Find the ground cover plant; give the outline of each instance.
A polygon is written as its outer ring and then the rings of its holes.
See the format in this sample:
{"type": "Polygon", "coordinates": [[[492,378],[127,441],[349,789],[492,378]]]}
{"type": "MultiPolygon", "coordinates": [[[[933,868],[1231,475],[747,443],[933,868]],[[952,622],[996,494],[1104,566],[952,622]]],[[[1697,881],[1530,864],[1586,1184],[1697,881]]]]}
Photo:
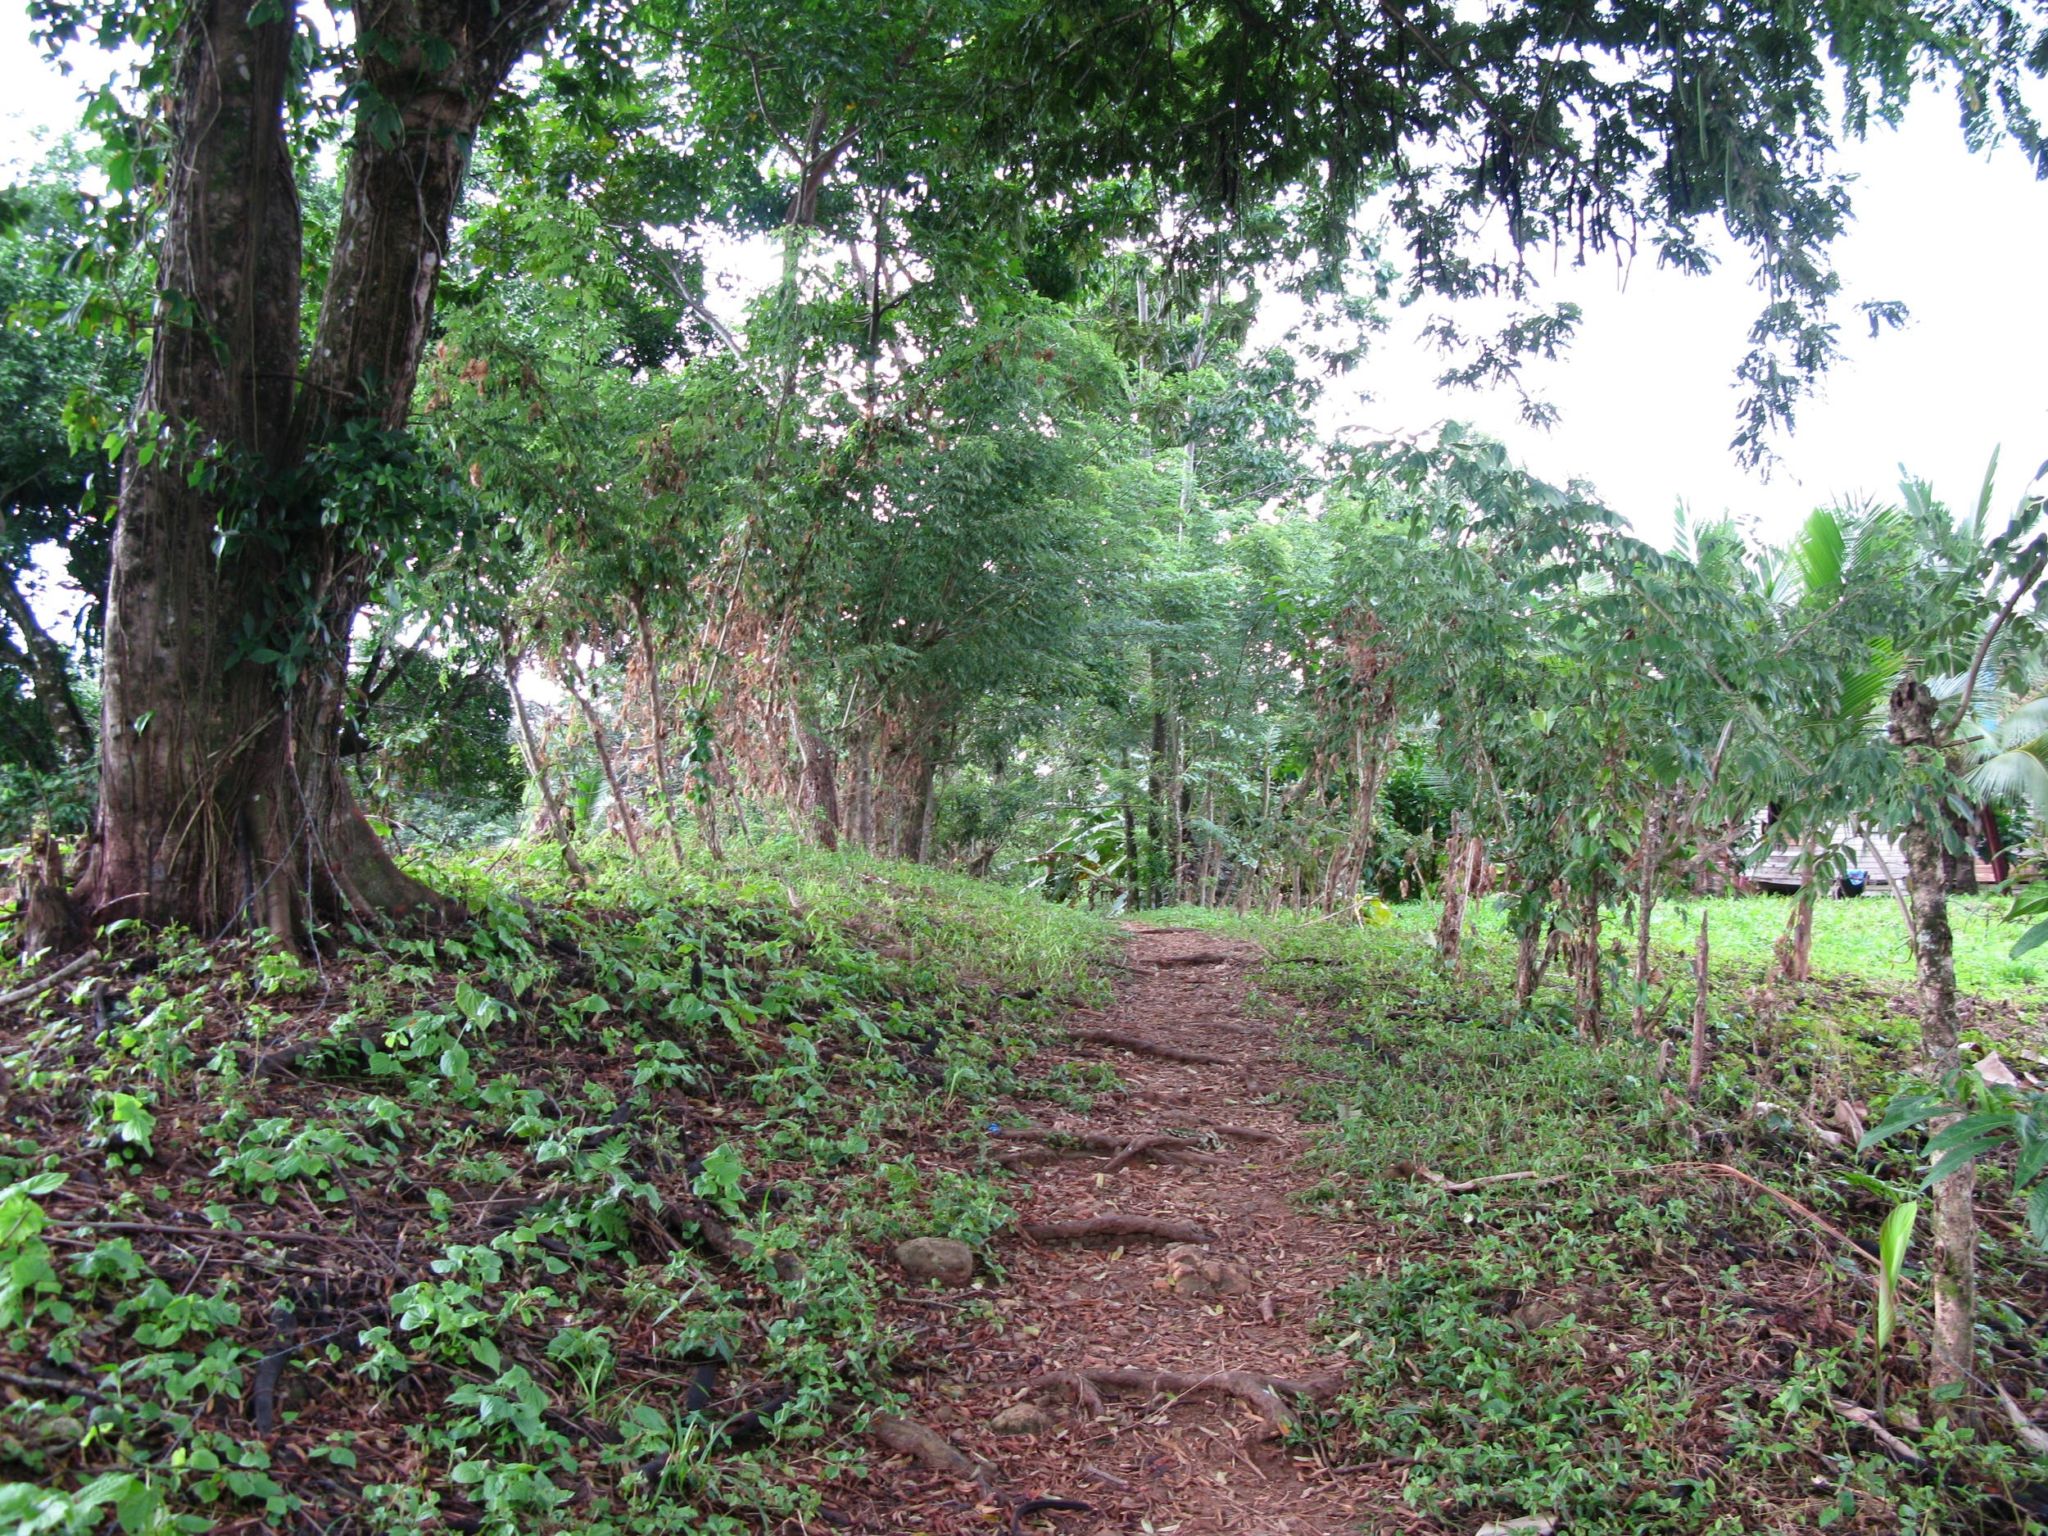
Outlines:
{"type": "Polygon", "coordinates": [[[476,914],[458,934],[376,937],[303,958],[266,943],[203,945],[178,932],[116,935],[90,979],[9,1002],[0,1062],[7,1086],[0,1358],[5,1360],[0,1511],[19,1530],[200,1529],[746,1530],[780,1517],[815,1519],[865,1457],[864,1413],[889,1399],[898,1336],[877,1314],[875,1255],[898,1238],[931,1231],[982,1246],[1010,1216],[995,1178],[928,1170],[920,1154],[971,1131],[984,1101],[1009,1085],[1051,1010],[1090,998],[1101,922],[954,877],[773,846],[727,864],[650,874],[617,870],[571,899],[547,880],[508,885],[454,866],[438,870],[476,914]]]}

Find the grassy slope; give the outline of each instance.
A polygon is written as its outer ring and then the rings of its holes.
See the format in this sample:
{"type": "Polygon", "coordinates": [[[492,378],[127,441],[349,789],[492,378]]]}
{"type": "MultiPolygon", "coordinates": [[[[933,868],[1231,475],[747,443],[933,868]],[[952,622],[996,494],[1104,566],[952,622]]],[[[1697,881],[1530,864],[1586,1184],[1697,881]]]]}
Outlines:
{"type": "MultiPolygon", "coordinates": [[[[1886,1376],[1896,1425],[1929,1457],[1924,1471],[1903,1470],[1827,1405],[1880,1400],[1866,1261],[1748,1187],[1699,1167],[1632,1173],[1661,1164],[1730,1163],[1788,1193],[1866,1244],[1916,1173],[1906,1151],[1861,1166],[1757,1102],[1801,1103],[1903,1060],[1899,1035],[1864,1042],[1832,1015],[1834,998],[1895,1020],[1882,991],[1843,979],[1873,969],[1890,904],[1826,904],[1815,956],[1824,984],[1775,1019],[1758,1018],[1746,994],[1785,913],[1783,902],[1711,903],[1724,946],[1714,1012],[1724,1051],[1701,1110],[1691,1110],[1654,1082],[1654,1052],[1625,1039],[1596,1051],[1564,1027],[1561,991],[1519,1021],[1508,1018],[1512,951],[1489,912],[1465,978],[1447,982],[1423,945],[1436,909],[1412,906],[1378,929],[1173,912],[1172,920],[1234,927],[1263,942],[1274,959],[1261,978],[1293,1026],[1310,1115],[1327,1122],[1317,1204],[1375,1229],[1353,1283],[1333,1298],[1324,1322],[1353,1369],[1343,1409],[1344,1460],[1380,1466],[1407,1502],[1456,1531],[1500,1517],[1554,1512],[1579,1536],[1591,1533],[2032,1529],[2012,1500],[2039,1513],[2048,1463],[1949,1423],[1947,1407],[1914,1397],[1920,1374],[1910,1316],[1886,1376]],[[1564,1178],[1447,1196],[1413,1174],[1418,1165],[1458,1179],[1528,1170],[1564,1178]]],[[[2018,1396],[2040,1398],[2048,1368],[2035,1326],[2048,1285],[2041,1259],[2012,1238],[2017,1212],[1994,1174],[1987,1191],[1985,1354],[2018,1396]]],[[[1970,938],[1969,976],[1996,969],[1981,930],[1970,938]]]]}
{"type": "Polygon", "coordinates": [[[392,940],[313,969],[272,951],[130,936],[93,983],[0,1016],[0,1528],[95,1530],[116,1511],[129,1529],[548,1530],[720,1533],[815,1509],[860,1460],[860,1405],[885,1395],[894,1340],[876,1322],[877,1255],[912,1231],[982,1240],[1006,1219],[999,1186],[969,1174],[924,1172],[917,1153],[970,1132],[980,1101],[1011,1086],[1040,1021],[1099,988],[1087,976],[1109,937],[1099,920],[963,879],[773,845],[728,863],[650,878],[619,870],[582,896],[533,886],[531,906],[502,883],[452,870],[480,920],[457,936],[392,940]]]}

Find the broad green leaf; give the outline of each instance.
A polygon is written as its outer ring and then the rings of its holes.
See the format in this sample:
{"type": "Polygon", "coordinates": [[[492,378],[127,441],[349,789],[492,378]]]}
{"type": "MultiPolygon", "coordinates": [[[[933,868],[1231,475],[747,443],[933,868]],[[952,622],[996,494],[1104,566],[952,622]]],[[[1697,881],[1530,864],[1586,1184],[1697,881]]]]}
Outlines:
{"type": "Polygon", "coordinates": [[[1897,1316],[1897,1288],[1917,1215],[1918,1202],[1906,1201],[1894,1208],[1884,1222],[1879,1235],[1879,1298],[1877,1328],[1877,1343],[1880,1351],[1887,1348],[1896,1328],[1897,1316]]]}

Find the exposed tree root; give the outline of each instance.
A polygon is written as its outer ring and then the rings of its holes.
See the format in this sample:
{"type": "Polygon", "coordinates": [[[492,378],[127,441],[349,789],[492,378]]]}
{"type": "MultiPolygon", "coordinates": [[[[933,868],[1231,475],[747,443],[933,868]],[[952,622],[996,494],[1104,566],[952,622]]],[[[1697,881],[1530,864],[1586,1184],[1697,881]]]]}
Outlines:
{"type": "Polygon", "coordinates": [[[1052,1129],[1029,1126],[1002,1132],[1003,1138],[1039,1144],[1039,1146],[1005,1154],[997,1160],[1008,1163],[1033,1155],[1057,1155],[1062,1152],[1089,1152],[1109,1154],[1111,1159],[1104,1172],[1115,1171],[1143,1156],[1164,1163],[1191,1165],[1212,1165],[1222,1160],[1216,1155],[1200,1151],[1183,1136],[1161,1133],[1121,1135],[1080,1130],[1052,1129]]]}
{"type": "Polygon", "coordinates": [[[1189,1064],[1226,1066],[1237,1064],[1234,1058],[1196,1051],[1115,1031],[1088,1029],[1069,1029],[1069,1036],[1076,1041],[1114,1046],[1136,1053],[1189,1064]]]}
{"type": "Polygon", "coordinates": [[[1161,957],[1149,962],[1155,971],[1200,967],[1225,964],[1238,957],[1226,952],[1197,952],[1191,954],[1161,957]]]}
{"type": "Polygon", "coordinates": [[[1026,1238],[1038,1243],[1067,1242],[1087,1243],[1104,1239],[1146,1238],[1167,1242],[1205,1244],[1215,1242],[1215,1234],[1195,1223],[1137,1215],[1105,1215],[1096,1217],[1062,1221],[1019,1224],[1018,1229],[1026,1238]]]}
{"type": "Polygon", "coordinates": [[[1033,1380],[1033,1388],[1064,1387],[1072,1391],[1084,1411],[1094,1416],[1103,1412],[1102,1391],[1140,1392],[1150,1395],[1183,1395],[1199,1392],[1221,1393],[1237,1398],[1251,1406],[1277,1435],[1290,1431],[1295,1421],[1288,1401],[1305,1398],[1313,1402],[1327,1401],[1342,1385],[1341,1373],[1327,1373],[1301,1382],[1250,1371],[1230,1370],[1201,1374],[1138,1368],[1084,1368],[1047,1373],[1033,1380]]]}

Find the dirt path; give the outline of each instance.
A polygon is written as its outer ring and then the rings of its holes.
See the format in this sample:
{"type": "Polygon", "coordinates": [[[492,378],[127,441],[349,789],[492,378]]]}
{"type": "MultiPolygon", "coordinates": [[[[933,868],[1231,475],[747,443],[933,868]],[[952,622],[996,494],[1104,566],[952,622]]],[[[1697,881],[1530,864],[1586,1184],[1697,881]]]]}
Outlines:
{"type": "Polygon", "coordinates": [[[1111,1009],[1072,1016],[1075,1047],[1049,1057],[1109,1062],[1131,1091],[1097,1096],[1092,1111],[1045,1113],[1037,1127],[1107,1138],[1101,1151],[1007,1141],[1028,1168],[1033,1194],[1019,1209],[1026,1225],[1115,1216],[1158,1218],[1206,1229],[1211,1241],[1185,1245],[1135,1236],[1094,1242],[1006,1240],[998,1255],[1008,1275],[985,1292],[917,1297],[924,1319],[909,1413],[992,1467],[984,1489],[907,1472],[887,1530],[941,1532],[1002,1530],[1021,1498],[1085,1500],[1089,1511],[1033,1513],[1020,1528],[1081,1534],[1172,1530],[1186,1536],[1316,1536],[1358,1528],[1360,1487],[1280,1444],[1269,1421],[1282,1405],[1242,1379],[1243,1397],[1217,1390],[1219,1372],[1245,1372],[1329,1388],[1335,1362],[1317,1347],[1313,1326],[1327,1292],[1350,1272],[1357,1233],[1303,1215],[1288,1198],[1309,1179],[1296,1165],[1308,1138],[1288,1106],[1267,1101],[1288,1075],[1271,1025],[1245,1011],[1246,973],[1260,956],[1256,946],[1193,931],[1134,928],[1126,957],[1133,973],[1111,1009]],[[1135,1379],[1099,1381],[1100,1409],[1067,1384],[1030,1385],[1052,1372],[1093,1371],[1175,1372],[1175,1390],[1149,1391],[1135,1379]],[[1214,1058],[1181,1062],[1082,1037],[1096,1030],[1214,1058]],[[1121,1149],[1168,1130],[1192,1139],[1168,1147],[1122,1159],[1121,1149]],[[997,1422],[1028,1417],[1045,1410],[1037,1433],[998,1432],[997,1422]]]}

